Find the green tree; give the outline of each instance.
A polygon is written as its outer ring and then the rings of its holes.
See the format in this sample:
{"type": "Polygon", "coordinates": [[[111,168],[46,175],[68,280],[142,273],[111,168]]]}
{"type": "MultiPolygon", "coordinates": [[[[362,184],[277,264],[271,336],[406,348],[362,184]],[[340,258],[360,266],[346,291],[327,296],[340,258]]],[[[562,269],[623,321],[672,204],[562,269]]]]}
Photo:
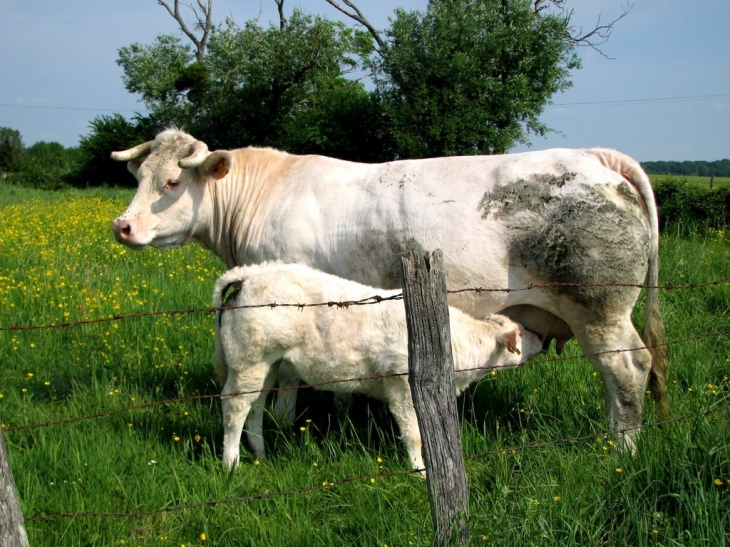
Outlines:
{"type": "Polygon", "coordinates": [[[570,87],[569,73],[580,65],[575,49],[582,44],[597,49],[611,34],[614,24],[628,13],[628,6],[616,20],[582,32],[572,25],[568,0],[430,0],[425,13],[396,10],[391,27],[382,33],[374,28],[351,0],[325,0],[367,30],[361,31],[295,9],[289,18],[284,15],[284,0],[276,0],[280,24],[266,28],[251,20],[240,27],[230,20],[219,26],[212,26],[212,1],[185,5],[195,14],[197,36],[184,21],[178,0],[173,4],[158,0],[178,23],[195,48],[173,36],[162,35],[150,46],[136,44],[120,49],[118,63],[123,67],[126,89],[141,96],[155,120],[185,128],[212,146],[229,148],[250,144],[280,147],[293,152],[321,153],[351,159],[370,161],[457,154],[502,153],[531,134],[542,135],[551,130],[538,119],[554,94],[570,87]],[[370,91],[351,75],[359,69],[358,76],[367,76],[376,87],[370,91]]]}
{"type": "Polygon", "coordinates": [[[15,172],[8,176],[8,182],[19,185],[52,190],[61,188],[68,185],[69,178],[76,169],[80,158],[80,154],[77,148],[65,148],[57,142],[51,142],[39,141],[24,150],[17,160],[15,172]]]}
{"type": "Polygon", "coordinates": [[[296,116],[288,120],[283,129],[279,144],[284,150],[293,150],[305,154],[316,153],[355,161],[372,162],[388,161],[395,156],[388,128],[379,103],[373,93],[366,91],[358,82],[338,82],[334,86],[321,88],[309,98],[310,104],[296,116]]]}
{"type": "Polygon", "coordinates": [[[164,127],[159,120],[137,116],[133,121],[129,121],[119,114],[97,116],[89,125],[91,131],[89,135],[82,137],[79,146],[80,160],[72,177],[69,177],[69,184],[80,187],[105,185],[136,186],[136,180],[128,173],[126,163],[114,162],[110,157],[110,152],[116,150],[124,150],[148,140],[152,140],[157,132],[164,127]]]}
{"type": "Polygon", "coordinates": [[[15,170],[17,166],[17,161],[22,154],[25,148],[19,131],[5,127],[0,127],[0,173],[9,173],[15,170]]]}
{"type": "Polygon", "coordinates": [[[185,72],[193,57],[192,48],[187,44],[183,44],[180,38],[169,35],[159,35],[152,45],[143,45],[136,43],[120,49],[117,63],[124,70],[123,81],[128,91],[140,94],[145,105],[159,119],[168,124],[184,122],[189,113],[189,106],[186,100],[186,88],[178,82],[185,82],[185,72]]]}
{"type": "Polygon", "coordinates": [[[569,72],[580,66],[575,50],[576,44],[569,37],[569,18],[537,10],[529,0],[431,0],[425,13],[397,10],[382,48],[369,59],[378,93],[389,121],[399,157],[423,157],[462,154],[504,153],[517,142],[528,143],[528,133],[543,135],[549,130],[538,118],[556,92],[570,87],[569,72]]]}
{"type": "Polygon", "coordinates": [[[382,134],[375,111],[377,105],[359,82],[347,79],[346,75],[357,68],[357,57],[366,42],[360,33],[340,23],[309,15],[295,8],[293,14],[279,25],[266,28],[251,20],[241,28],[229,19],[224,26],[212,27],[205,56],[199,60],[193,56],[192,48],[171,36],[160,36],[152,46],[134,45],[121,49],[118,62],[124,71],[124,81],[129,91],[141,94],[143,101],[158,120],[185,128],[212,147],[229,148],[251,144],[280,147],[293,152],[323,153],[356,159],[369,160],[382,157],[383,146],[378,139],[382,134]],[[370,118],[376,123],[366,124],[370,118]]]}

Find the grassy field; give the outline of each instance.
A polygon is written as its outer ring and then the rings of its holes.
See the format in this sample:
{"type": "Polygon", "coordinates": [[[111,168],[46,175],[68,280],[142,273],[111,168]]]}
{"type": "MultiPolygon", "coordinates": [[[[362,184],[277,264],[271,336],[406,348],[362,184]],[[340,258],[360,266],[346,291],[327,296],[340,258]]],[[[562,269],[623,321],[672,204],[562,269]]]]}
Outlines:
{"type": "MultiPolygon", "coordinates": [[[[347,413],[333,406],[331,395],[301,391],[298,420],[291,428],[266,420],[268,461],[258,462],[244,448],[241,468],[226,474],[219,465],[221,445],[220,404],[216,399],[193,400],[123,412],[106,417],[47,427],[10,431],[12,427],[86,415],[167,399],[219,393],[212,380],[213,324],[210,313],[189,313],[129,319],[65,328],[0,332],[0,419],[6,430],[9,456],[26,518],[81,512],[128,513],[171,509],[139,516],[71,516],[27,523],[31,546],[185,545],[300,546],[380,546],[431,545],[432,532],[426,482],[413,475],[385,477],[371,475],[408,470],[408,459],[397,437],[397,429],[382,405],[359,398],[347,413]],[[185,506],[308,488],[312,491],[181,509],[185,506]],[[340,479],[362,475],[369,477],[340,484],[340,479]]],[[[473,545],[728,546],[730,518],[730,335],[704,337],[671,345],[670,393],[674,423],[642,432],[635,458],[618,452],[612,439],[604,435],[601,380],[584,358],[550,363],[551,354],[521,369],[490,375],[459,399],[470,492],[470,525],[473,545]],[[591,435],[599,438],[522,450],[521,446],[591,435]],[[481,452],[515,448],[502,454],[470,457],[481,452]]],[[[132,194],[125,191],[43,193],[0,187],[0,327],[80,321],[114,315],[209,306],[213,282],[224,266],[211,254],[193,246],[171,251],[134,252],[114,243],[109,222],[124,210],[132,194]]],[[[730,242],[725,232],[698,227],[689,238],[665,234],[661,242],[661,283],[675,285],[702,283],[730,276],[730,242]]],[[[670,341],[730,330],[730,284],[687,290],[664,291],[660,299],[670,341]]],[[[645,423],[658,420],[647,398],[645,423]]],[[[564,355],[579,356],[580,348],[569,343],[564,355]]],[[[641,301],[634,316],[641,323],[641,301]]]]}
{"type": "MultiPolygon", "coordinates": [[[[709,189],[710,177],[692,176],[666,175],[660,175],[650,174],[649,177],[652,183],[655,184],[659,181],[669,179],[682,180],[686,180],[688,183],[697,185],[709,189]]],[[[714,177],[713,184],[713,188],[730,186],[730,177],[714,177]]]]}

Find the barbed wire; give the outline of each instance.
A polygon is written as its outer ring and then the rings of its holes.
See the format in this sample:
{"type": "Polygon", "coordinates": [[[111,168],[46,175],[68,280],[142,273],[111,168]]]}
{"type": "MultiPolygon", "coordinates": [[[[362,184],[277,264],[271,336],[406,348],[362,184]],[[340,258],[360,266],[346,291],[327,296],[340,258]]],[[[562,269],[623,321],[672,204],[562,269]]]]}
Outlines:
{"type": "Polygon", "coordinates": [[[344,478],[337,481],[324,481],[321,485],[317,485],[284,491],[271,492],[218,500],[213,500],[157,509],[127,513],[95,512],[81,512],[39,516],[25,518],[25,522],[34,521],[45,521],[63,518],[96,517],[129,518],[206,507],[211,507],[221,504],[226,504],[265,499],[275,497],[311,492],[361,480],[382,477],[392,477],[420,473],[421,469],[414,470],[394,472],[382,472],[344,478]]]}
{"type": "MultiPolygon", "coordinates": [[[[301,309],[312,307],[335,307],[341,309],[346,309],[352,306],[357,306],[377,304],[386,301],[403,300],[403,292],[387,296],[374,295],[360,300],[332,301],[313,303],[281,303],[253,304],[237,306],[213,307],[202,307],[174,310],[168,310],[122,314],[115,314],[108,317],[70,322],[65,322],[41,325],[13,325],[0,327],[0,332],[8,331],[12,332],[59,328],[65,328],[145,317],[205,313],[213,313],[222,310],[291,307],[301,309]]],[[[544,289],[564,287],[579,288],[590,288],[605,287],[674,290],[686,290],[719,285],[730,282],[730,277],[704,283],[681,285],[651,285],[615,282],[588,283],[555,282],[539,284],[530,284],[522,287],[512,288],[491,288],[475,287],[451,290],[447,290],[447,294],[455,294],[467,292],[484,293],[508,293],[539,289],[544,289]]]]}
{"type": "MultiPolygon", "coordinates": [[[[257,390],[241,391],[224,394],[215,394],[193,395],[179,398],[148,402],[121,408],[113,409],[93,414],[31,424],[12,426],[2,425],[3,431],[8,432],[47,427],[101,418],[125,412],[129,412],[159,406],[227,397],[265,393],[272,393],[303,389],[317,388],[326,386],[353,382],[372,381],[381,381],[386,379],[407,376],[408,372],[383,375],[381,374],[370,376],[326,381],[315,383],[281,387],[274,387],[257,390]]],[[[506,367],[498,365],[466,368],[454,371],[456,374],[481,370],[487,372],[501,370],[514,369],[592,357],[607,354],[638,351],[698,340],[705,338],[730,335],[730,329],[710,333],[706,333],[665,342],[649,346],[645,345],[637,348],[606,350],[589,354],[583,354],[571,356],[558,356],[547,359],[526,362],[514,367],[506,367]]]]}
{"type": "Polygon", "coordinates": [[[201,313],[214,313],[218,311],[241,309],[250,309],[291,307],[301,309],[309,307],[334,307],[342,309],[346,309],[352,306],[359,306],[378,303],[391,300],[400,300],[404,297],[400,293],[386,297],[375,295],[359,300],[337,301],[331,301],[315,303],[281,303],[253,304],[237,306],[211,307],[203,307],[175,310],[144,312],[128,314],[116,314],[109,317],[71,322],[58,323],[45,325],[36,325],[0,327],[0,331],[22,331],[59,328],[68,328],[78,326],[151,316],[178,315],[201,313]]]}
{"type": "MultiPolygon", "coordinates": [[[[426,469],[413,469],[406,471],[380,472],[343,478],[336,481],[325,481],[321,484],[283,491],[264,493],[181,505],[156,509],[125,513],[119,512],[95,512],[91,511],[27,517],[26,522],[46,521],[67,518],[93,517],[98,518],[129,518],[152,515],[227,504],[259,500],[275,497],[293,495],[322,490],[345,484],[369,479],[388,478],[415,474],[419,474],[426,469]]],[[[473,459],[493,455],[504,455],[520,451],[535,450],[563,444],[580,442],[618,435],[653,428],[657,428],[695,418],[699,419],[730,408],[730,402],[698,413],[683,415],[675,418],[622,429],[614,431],[569,438],[561,438],[543,442],[503,449],[498,449],[465,455],[464,459],[473,459]]]]}
{"type": "Polygon", "coordinates": [[[621,429],[614,432],[586,435],[578,437],[568,438],[563,438],[527,445],[522,445],[516,448],[502,449],[496,449],[472,454],[464,457],[470,459],[492,455],[498,455],[510,453],[519,450],[528,450],[544,448],[572,442],[580,442],[590,440],[594,440],[640,430],[656,428],[685,421],[694,418],[701,418],[730,408],[730,403],[725,403],[714,408],[698,413],[684,415],[662,421],[649,423],[634,427],[621,429]]]}
{"type": "Polygon", "coordinates": [[[554,282],[538,284],[530,284],[522,287],[514,288],[501,288],[501,289],[477,287],[452,290],[447,291],[448,294],[453,294],[467,292],[475,292],[479,294],[483,292],[501,292],[506,293],[517,292],[536,289],[557,288],[563,287],[580,288],[615,287],[647,289],[672,290],[685,290],[718,285],[730,282],[730,276],[722,279],[704,283],[679,285],[650,285],[644,284],[624,283],[612,281],[606,282],[585,283],[563,282],[554,282]]]}

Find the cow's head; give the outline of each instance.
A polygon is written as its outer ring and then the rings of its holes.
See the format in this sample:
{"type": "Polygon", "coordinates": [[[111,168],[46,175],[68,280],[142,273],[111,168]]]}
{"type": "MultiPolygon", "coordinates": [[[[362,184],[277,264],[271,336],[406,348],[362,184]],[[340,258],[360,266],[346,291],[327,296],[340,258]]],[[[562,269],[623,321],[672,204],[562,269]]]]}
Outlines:
{"type": "Polygon", "coordinates": [[[113,221],[112,227],[117,241],[136,249],[142,249],[149,245],[161,248],[170,248],[180,246],[194,240],[198,231],[205,229],[207,220],[201,207],[206,193],[206,182],[227,176],[233,162],[233,156],[227,151],[209,152],[206,144],[179,130],[169,129],[157,135],[154,141],[146,142],[125,151],[111,153],[113,160],[128,162],[128,169],[138,179],[138,191],[125,213],[113,221]]]}

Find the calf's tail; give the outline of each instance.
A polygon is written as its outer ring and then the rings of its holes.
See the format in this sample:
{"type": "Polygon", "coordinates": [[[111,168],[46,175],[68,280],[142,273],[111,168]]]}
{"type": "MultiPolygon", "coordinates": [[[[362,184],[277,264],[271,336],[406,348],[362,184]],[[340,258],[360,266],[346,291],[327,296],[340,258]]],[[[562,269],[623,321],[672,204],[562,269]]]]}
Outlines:
{"type": "Polygon", "coordinates": [[[227,381],[228,369],[224,353],[222,348],[221,333],[221,328],[222,316],[224,312],[221,308],[233,301],[242,283],[242,277],[236,269],[228,271],[219,277],[215,285],[213,295],[213,306],[216,310],[215,315],[215,329],[216,333],[215,344],[214,365],[217,380],[221,386],[227,381]],[[237,289],[226,298],[226,294],[231,287],[235,287],[237,289]]]}
{"type": "Polygon", "coordinates": [[[643,328],[641,335],[645,345],[651,354],[652,362],[649,378],[649,388],[659,416],[664,417],[668,415],[669,409],[667,390],[667,371],[669,364],[665,329],[659,310],[658,284],[659,278],[659,223],[657,206],[650,180],[637,161],[614,150],[595,149],[591,151],[606,167],[618,173],[636,188],[644,202],[650,226],[650,246],[646,281],[648,285],[643,328]]]}

